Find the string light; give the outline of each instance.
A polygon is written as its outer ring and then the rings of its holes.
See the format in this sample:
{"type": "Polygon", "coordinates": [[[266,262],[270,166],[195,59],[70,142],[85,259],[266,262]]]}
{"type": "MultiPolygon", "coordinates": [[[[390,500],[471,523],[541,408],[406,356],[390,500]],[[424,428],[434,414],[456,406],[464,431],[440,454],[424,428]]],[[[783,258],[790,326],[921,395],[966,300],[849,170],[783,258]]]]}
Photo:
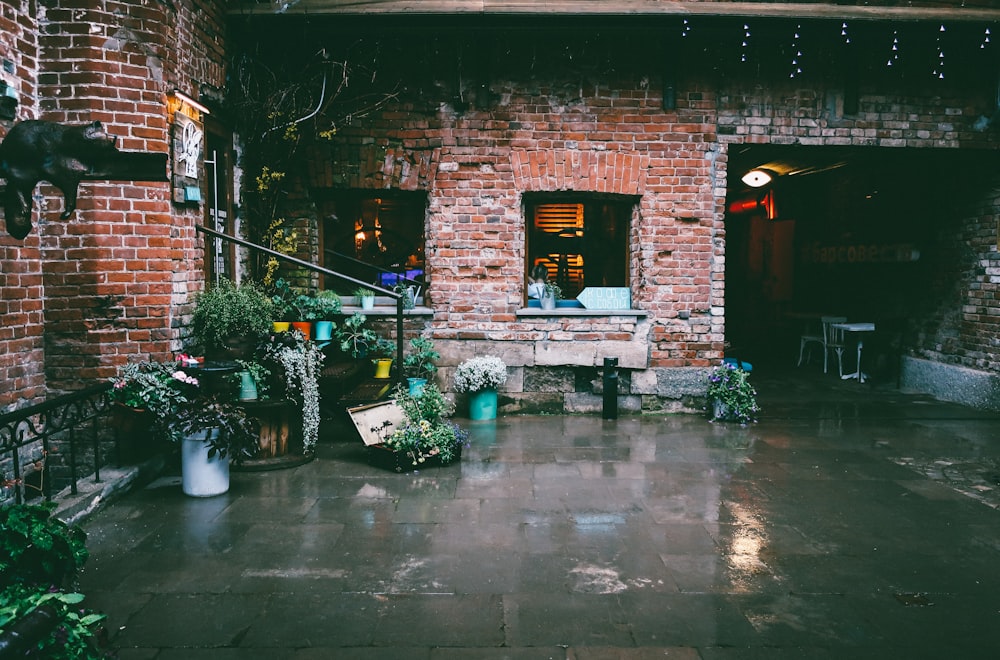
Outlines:
{"type": "Polygon", "coordinates": [[[794,53],[792,61],[792,70],[790,74],[790,78],[795,78],[797,75],[802,73],[802,69],[800,65],[800,60],[802,57],[802,53],[799,47],[799,43],[801,26],[800,24],[796,26],[796,28],[791,46],[794,53]]]}
{"type": "Polygon", "coordinates": [[[933,70],[932,74],[939,79],[944,79],[945,77],[944,73],[945,55],[942,43],[942,36],[946,30],[945,26],[941,24],[936,39],[936,47],[938,54],[938,66],[933,70]]]}
{"type": "Polygon", "coordinates": [[[746,62],[748,58],[747,51],[751,37],[749,25],[745,23],[743,25],[744,35],[742,43],[741,62],[746,62]]]}
{"type": "Polygon", "coordinates": [[[991,32],[989,28],[986,27],[983,40],[980,46],[980,49],[985,49],[991,42],[991,32]]]}
{"type": "Polygon", "coordinates": [[[900,44],[898,36],[898,31],[894,30],[893,33],[893,38],[889,58],[887,62],[887,67],[892,67],[899,59],[899,50],[900,44]]]}
{"type": "Polygon", "coordinates": [[[843,38],[845,44],[850,44],[851,40],[848,31],[848,26],[847,22],[843,22],[841,28],[841,35],[843,38]]]}

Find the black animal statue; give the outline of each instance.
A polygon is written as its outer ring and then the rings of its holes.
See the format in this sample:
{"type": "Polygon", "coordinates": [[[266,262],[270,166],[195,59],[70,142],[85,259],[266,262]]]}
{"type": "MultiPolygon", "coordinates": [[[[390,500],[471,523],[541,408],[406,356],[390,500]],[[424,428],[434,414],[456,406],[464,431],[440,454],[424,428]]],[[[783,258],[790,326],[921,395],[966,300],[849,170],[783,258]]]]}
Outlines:
{"type": "Polygon", "coordinates": [[[99,121],[81,125],[65,125],[49,121],[29,120],[14,125],[0,144],[0,178],[7,179],[4,199],[4,214],[7,232],[16,239],[24,239],[32,228],[32,191],[41,180],[49,181],[63,193],[66,206],[60,218],[68,219],[76,208],[78,184],[85,179],[166,180],[166,154],[122,153],[115,146],[115,137],[107,133],[99,121]]]}

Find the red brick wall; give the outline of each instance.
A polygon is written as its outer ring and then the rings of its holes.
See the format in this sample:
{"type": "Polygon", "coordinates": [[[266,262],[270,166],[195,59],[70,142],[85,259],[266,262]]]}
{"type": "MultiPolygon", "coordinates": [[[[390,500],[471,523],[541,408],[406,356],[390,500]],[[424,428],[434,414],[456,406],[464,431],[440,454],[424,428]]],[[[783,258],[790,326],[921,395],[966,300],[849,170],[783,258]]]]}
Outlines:
{"type": "MultiPolygon", "coordinates": [[[[0,379],[15,386],[0,390],[0,406],[38,398],[47,390],[74,389],[113,374],[117,365],[131,359],[163,359],[179,348],[191,292],[203,286],[201,240],[192,227],[201,220],[201,208],[174,206],[167,182],[85,181],[80,185],[77,211],[66,222],[57,218],[63,207],[62,194],[46,183],[36,189],[35,228],[23,244],[3,235],[0,239],[4,325],[0,333],[0,354],[16,361],[16,366],[0,361],[0,379]]],[[[172,3],[79,0],[55,3],[0,3],[0,56],[18,58],[18,70],[30,93],[22,99],[18,120],[34,117],[65,123],[101,121],[123,151],[168,152],[171,132],[165,94],[176,88],[192,96],[224,86],[224,28],[219,3],[187,0],[172,3]],[[19,26],[12,25],[13,9],[17,12],[19,26]],[[18,28],[18,42],[7,38],[18,28]]]]}
{"type": "MultiPolygon", "coordinates": [[[[997,132],[973,130],[975,118],[995,105],[995,81],[980,86],[967,79],[943,82],[912,75],[894,81],[876,70],[858,85],[859,112],[843,115],[843,79],[790,81],[783,62],[777,72],[712,77],[693,67],[679,83],[677,110],[664,112],[658,78],[608,74],[597,81],[567,67],[564,78],[497,74],[489,82],[494,101],[489,111],[453,109],[454,88],[421,103],[399,104],[358,121],[341,131],[331,147],[315,149],[305,162],[311,167],[304,175],[314,187],[428,190],[429,207],[426,231],[430,301],[435,313],[429,329],[441,347],[446,367],[475,352],[500,352],[514,368],[559,364],[598,365],[602,355],[626,354],[626,368],[651,370],[631,383],[633,394],[667,393],[653,374],[671,368],[704,368],[722,356],[725,328],[725,198],[729,150],[743,144],[791,144],[897,148],[998,149],[997,132]],[[521,198],[525,192],[561,190],[615,192],[640,196],[632,227],[631,287],[635,306],[649,312],[649,318],[526,317],[515,314],[523,304],[525,223],[521,198]]],[[[958,211],[941,226],[959,227],[976,236],[973,249],[962,257],[968,273],[950,283],[957,293],[932,314],[920,350],[931,351],[948,330],[944,319],[965,313],[964,327],[946,359],[995,370],[1000,352],[988,339],[1000,334],[988,274],[974,274],[981,259],[994,260],[998,203],[992,197],[980,200],[976,211],[958,211]]],[[[446,81],[451,73],[441,59],[429,78],[446,81]]]]}
{"type": "MultiPolygon", "coordinates": [[[[23,241],[14,240],[4,232],[0,232],[0,410],[36,400],[44,391],[43,339],[44,335],[42,278],[38,236],[31,235],[23,241]]],[[[18,110],[20,118],[32,118],[36,111],[31,99],[37,94],[35,84],[38,59],[37,27],[33,15],[27,9],[32,3],[17,1],[0,1],[0,59],[12,63],[13,73],[0,72],[0,77],[15,89],[19,103],[18,110]]],[[[0,124],[0,139],[6,134],[13,122],[3,120],[0,124]]]]}

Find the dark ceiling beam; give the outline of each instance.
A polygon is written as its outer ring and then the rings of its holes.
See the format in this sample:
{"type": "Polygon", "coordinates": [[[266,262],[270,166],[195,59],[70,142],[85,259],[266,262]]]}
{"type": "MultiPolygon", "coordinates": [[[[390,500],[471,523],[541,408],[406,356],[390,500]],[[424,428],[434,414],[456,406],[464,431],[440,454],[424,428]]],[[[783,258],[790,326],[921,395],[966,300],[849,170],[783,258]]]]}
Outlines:
{"type": "Polygon", "coordinates": [[[939,7],[848,5],[832,3],[726,2],[694,2],[651,0],[283,0],[267,1],[241,0],[233,3],[229,13],[233,15],[264,14],[361,15],[401,14],[446,15],[502,15],[649,16],[786,18],[889,21],[991,22],[1000,21],[1000,8],[943,6],[939,7]]]}

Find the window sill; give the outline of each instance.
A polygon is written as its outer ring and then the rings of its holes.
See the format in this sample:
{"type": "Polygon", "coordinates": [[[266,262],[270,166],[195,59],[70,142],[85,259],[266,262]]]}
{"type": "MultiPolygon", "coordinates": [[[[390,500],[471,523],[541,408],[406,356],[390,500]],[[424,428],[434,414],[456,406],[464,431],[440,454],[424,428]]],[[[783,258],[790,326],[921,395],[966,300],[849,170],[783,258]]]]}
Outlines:
{"type": "Polygon", "coordinates": [[[648,316],[648,311],[639,309],[589,309],[577,307],[558,307],[551,310],[547,310],[536,307],[529,307],[516,310],[516,317],[595,317],[622,316],[643,317],[648,316]]]}
{"type": "MultiPolygon", "coordinates": [[[[343,305],[341,313],[346,316],[350,316],[356,313],[360,313],[366,316],[379,317],[387,316],[394,317],[397,310],[395,306],[381,305],[377,305],[371,309],[363,309],[358,306],[353,306],[343,305]]],[[[403,309],[403,316],[433,316],[433,311],[431,308],[419,305],[411,309],[403,309]]]]}

